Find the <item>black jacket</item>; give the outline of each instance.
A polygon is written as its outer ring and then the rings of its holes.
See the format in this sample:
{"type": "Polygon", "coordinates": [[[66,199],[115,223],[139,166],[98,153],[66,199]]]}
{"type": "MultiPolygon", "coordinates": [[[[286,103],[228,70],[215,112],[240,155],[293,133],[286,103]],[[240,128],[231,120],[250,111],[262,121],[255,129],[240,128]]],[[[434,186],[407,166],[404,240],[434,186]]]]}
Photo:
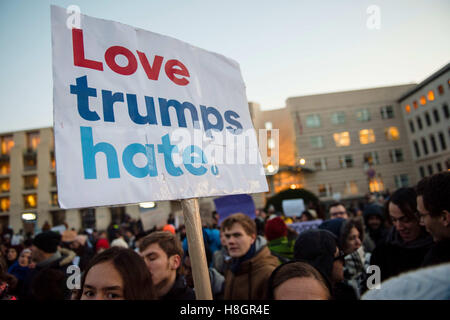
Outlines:
{"type": "Polygon", "coordinates": [[[422,267],[424,267],[438,264],[448,262],[450,262],[450,239],[446,239],[441,241],[434,244],[431,248],[426,255],[422,264],[422,267]]]}
{"type": "Polygon", "coordinates": [[[162,300],[195,300],[195,294],[192,288],[188,287],[184,277],[183,275],[177,275],[176,279],[174,284],[168,293],[160,298],[162,300]]]}

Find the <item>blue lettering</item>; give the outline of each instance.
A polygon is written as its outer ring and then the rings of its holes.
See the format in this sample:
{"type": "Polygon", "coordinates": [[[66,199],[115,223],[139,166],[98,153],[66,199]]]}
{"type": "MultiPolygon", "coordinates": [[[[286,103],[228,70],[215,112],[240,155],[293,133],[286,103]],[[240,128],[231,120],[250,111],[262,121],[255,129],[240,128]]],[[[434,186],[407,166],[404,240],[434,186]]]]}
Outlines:
{"type": "Polygon", "coordinates": [[[224,113],[225,120],[230,124],[236,126],[236,128],[234,128],[231,126],[227,126],[226,129],[228,129],[231,133],[236,134],[241,134],[242,132],[243,127],[242,126],[239,122],[234,119],[230,118],[232,117],[237,118],[237,119],[241,117],[235,112],[229,110],[224,113]]]}
{"type": "Polygon", "coordinates": [[[183,162],[185,167],[191,174],[196,175],[201,175],[206,174],[207,170],[204,166],[200,165],[199,167],[195,167],[191,164],[203,163],[203,164],[207,163],[206,157],[205,156],[201,148],[197,146],[192,145],[183,150],[183,162]],[[196,156],[192,156],[190,155],[195,154],[196,156]]]}
{"type": "Polygon", "coordinates": [[[89,97],[97,97],[97,92],[95,88],[88,87],[87,80],[87,75],[82,77],[76,78],[76,85],[70,85],[70,94],[77,94],[77,101],[78,111],[81,117],[86,120],[91,121],[96,121],[100,119],[99,115],[94,111],[90,111],[89,106],[89,97]]]}
{"type": "Polygon", "coordinates": [[[172,154],[173,152],[177,152],[178,150],[177,146],[171,145],[169,135],[167,134],[162,137],[162,144],[158,144],[158,152],[164,155],[165,167],[169,174],[173,176],[179,176],[183,174],[183,172],[180,168],[175,166],[172,159],[172,154]]]}
{"type": "Polygon", "coordinates": [[[185,115],[184,113],[187,108],[190,112],[192,117],[193,127],[196,128],[200,128],[198,114],[196,109],[194,105],[188,102],[185,102],[182,104],[176,100],[173,99],[168,101],[163,98],[158,98],[159,103],[161,116],[162,125],[167,126],[171,126],[171,122],[169,112],[169,107],[175,107],[178,121],[178,127],[187,127],[185,115]]]}
{"type": "Polygon", "coordinates": [[[141,144],[135,143],[127,146],[124,151],[122,157],[123,163],[126,170],[133,176],[137,178],[142,178],[148,175],[153,177],[158,175],[157,170],[156,162],[155,160],[154,145],[145,144],[145,146],[141,144]],[[147,159],[147,165],[141,168],[136,166],[133,162],[133,158],[137,153],[141,153],[145,155],[147,159]]]}
{"type": "Polygon", "coordinates": [[[205,132],[208,137],[211,137],[212,135],[210,131],[212,129],[220,131],[224,130],[223,129],[223,121],[222,117],[220,113],[216,108],[212,107],[206,107],[202,105],[199,107],[201,108],[201,112],[202,120],[205,132]],[[214,116],[216,119],[215,124],[212,124],[209,120],[209,116],[210,114],[214,116]]]}
{"type": "Polygon", "coordinates": [[[113,108],[113,104],[116,102],[124,102],[124,98],[123,93],[119,92],[112,94],[112,91],[104,90],[102,90],[103,107],[104,119],[105,122],[115,122],[114,112],[113,108]]]}
{"type": "Polygon", "coordinates": [[[137,99],[135,94],[126,94],[128,106],[128,110],[130,118],[134,123],[139,124],[157,124],[157,122],[155,110],[154,101],[152,97],[145,96],[145,100],[147,112],[147,116],[141,116],[139,113],[137,103],[137,99]]]}

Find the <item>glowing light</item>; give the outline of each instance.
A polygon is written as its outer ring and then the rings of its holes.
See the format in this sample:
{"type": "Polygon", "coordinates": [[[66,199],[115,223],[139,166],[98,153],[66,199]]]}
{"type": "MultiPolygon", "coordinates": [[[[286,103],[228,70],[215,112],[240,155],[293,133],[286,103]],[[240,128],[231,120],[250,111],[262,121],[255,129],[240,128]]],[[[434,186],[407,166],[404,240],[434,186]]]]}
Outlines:
{"type": "Polygon", "coordinates": [[[296,189],[296,185],[294,184],[293,184],[289,187],[292,189],[296,189]]]}
{"type": "Polygon", "coordinates": [[[406,105],[405,108],[406,112],[409,113],[410,113],[411,109],[411,106],[410,105],[406,105]]]}
{"type": "Polygon", "coordinates": [[[153,208],[157,205],[156,204],[155,202],[143,202],[145,203],[141,203],[138,205],[142,208],[153,208]]]}
{"type": "Polygon", "coordinates": [[[299,160],[300,165],[305,165],[306,161],[306,160],[302,158],[302,159],[299,160]]]}
{"type": "Polygon", "coordinates": [[[34,213],[23,213],[22,215],[22,219],[27,221],[31,221],[36,220],[36,214],[34,213]]]}

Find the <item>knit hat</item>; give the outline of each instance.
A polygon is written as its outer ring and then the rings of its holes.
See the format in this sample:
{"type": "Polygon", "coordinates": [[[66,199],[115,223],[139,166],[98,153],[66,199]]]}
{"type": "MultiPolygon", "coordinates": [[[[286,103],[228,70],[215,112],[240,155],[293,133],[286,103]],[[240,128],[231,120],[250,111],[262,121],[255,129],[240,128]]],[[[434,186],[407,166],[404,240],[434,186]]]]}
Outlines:
{"type": "Polygon", "coordinates": [[[337,238],[338,239],[340,239],[341,235],[342,228],[346,219],[340,218],[335,218],[333,219],[324,221],[322,224],[320,224],[318,228],[321,229],[327,230],[333,233],[337,238]]]}
{"type": "Polygon", "coordinates": [[[367,223],[368,218],[373,215],[375,215],[379,217],[383,222],[384,220],[384,211],[383,207],[377,204],[370,204],[365,207],[363,211],[363,216],[366,223],[367,223]]]}
{"type": "Polygon", "coordinates": [[[176,231],[174,226],[170,224],[166,224],[163,228],[162,231],[167,231],[173,234],[176,234],[176,231]]]}
{"type": "Polygon", "coordinates": [[[36,236],[33,241],[32,244],[43,251],[47,253],[55,253],[57,250],[57,246],[60,244],[61,240],[61,235],[57,232],[51,231],[47,231],[42,233],[41,233],[36,236]]]}
{"type": "Polygon", "coordinates": [[[96,244],[96,251],[97,251],[102,248],[103,249],[108,249],[110,247],[109,244],[108,240],[103,238],[102,238],[98,240],[96,244]]]}
{"type": "Polygon", "coordinates": [[[287,227],[284,221],[279,217],[274,217],[276,218],[271,219],[266,222],[265,229],[265,236],[268,241],[271,241],[287,235],[287,227]]]}
{"type": "Polygon", "coordinates": [[[294,248],[294,259],[307,262],[317,269],[330,280],[337,246],[337,240],[334,234],[327,230],[314,229],[302,232],[297,239],[294,248]]]}

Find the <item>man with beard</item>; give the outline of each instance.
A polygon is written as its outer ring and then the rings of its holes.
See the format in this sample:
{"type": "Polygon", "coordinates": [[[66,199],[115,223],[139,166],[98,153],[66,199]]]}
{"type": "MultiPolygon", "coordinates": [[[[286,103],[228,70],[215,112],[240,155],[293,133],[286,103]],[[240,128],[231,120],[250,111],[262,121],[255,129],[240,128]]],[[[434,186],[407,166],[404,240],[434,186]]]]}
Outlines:
{"type": "Polygon", "coordinates": [[[144,260],[149,271],[152,277],[152,281],[156,287],[158,297],[162,300],[195,300],[195,295],[193,290],[188,286],[184,277],[180,272],[181,263],[183,254],[182,244],[174,234],[164,231],[158,231],[150,234],[141,240],[139,247],[140,254],[144,260]]]}

